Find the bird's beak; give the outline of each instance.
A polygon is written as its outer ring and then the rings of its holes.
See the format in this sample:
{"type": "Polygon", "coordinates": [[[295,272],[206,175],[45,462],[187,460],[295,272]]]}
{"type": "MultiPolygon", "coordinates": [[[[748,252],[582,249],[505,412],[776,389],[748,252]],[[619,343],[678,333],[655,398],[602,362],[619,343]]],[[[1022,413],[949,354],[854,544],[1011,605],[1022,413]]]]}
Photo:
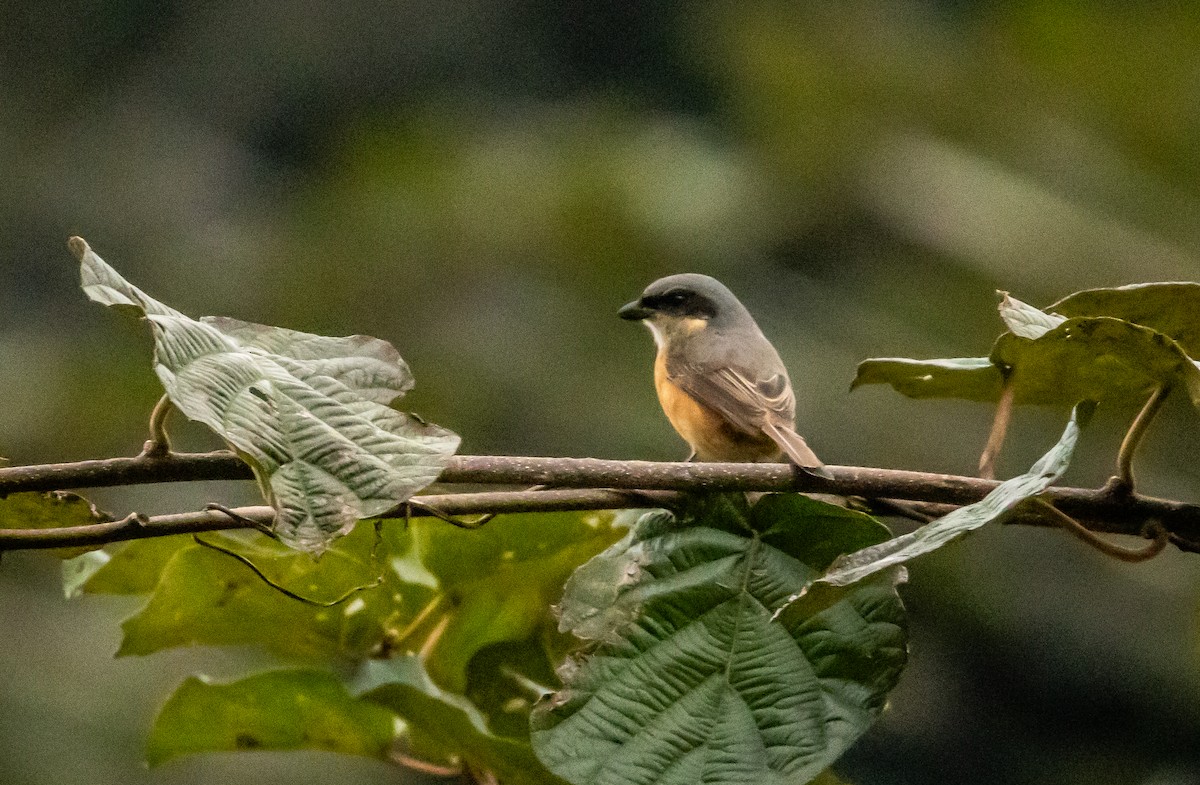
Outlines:
{"type": "Polygon", "coordinates": [[[640,301],[633,301],[621,307],[617,312],[619,317],[626,320],[634,321],[638,321],[646,319],[653,315],[654,311],[643,306],[640,301]]]}

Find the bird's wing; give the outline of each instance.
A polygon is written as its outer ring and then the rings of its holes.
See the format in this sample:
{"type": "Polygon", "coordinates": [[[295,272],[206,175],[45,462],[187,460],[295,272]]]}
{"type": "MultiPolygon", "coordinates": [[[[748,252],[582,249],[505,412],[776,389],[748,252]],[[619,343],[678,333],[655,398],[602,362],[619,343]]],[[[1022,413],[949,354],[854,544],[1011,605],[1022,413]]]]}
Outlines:
{"type": "Polygon", "coordinates": [[[765,379],[753,380],[737,369],[727,366],[712,368],[689,366],[669,375],[672,381],[695,400],[717,412],[734,427],[750,435],[765,434],[775,442],[797,466],[824,475],[823,464],[794,428],[795,397],[787,377],[779,372],[765,379]]]}
{"type": "Polygon", "coordinates": [[[763,433],[766,423],[777,423],[790,426],[794,417],[795,399],[786,375],[778,372],[765,379],[753,379],[743,372],[728,366],[716,367],[686,366],[669,373],[670,380],[698,402],[716,411],[736,428],[749,434],[763,433]]]}

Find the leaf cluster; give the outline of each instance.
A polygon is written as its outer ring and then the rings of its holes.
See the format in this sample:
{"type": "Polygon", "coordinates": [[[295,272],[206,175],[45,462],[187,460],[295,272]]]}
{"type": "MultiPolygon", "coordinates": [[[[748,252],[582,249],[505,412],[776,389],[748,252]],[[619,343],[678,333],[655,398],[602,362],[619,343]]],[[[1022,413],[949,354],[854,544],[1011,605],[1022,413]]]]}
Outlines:
{"type": "Polygon", "coordinates": [[[225,686],[190,678],[168,699],[151,732],[147,756],[154,765],[191,752],[312,748],[391,759],[411,757],[436,766],[458,765],[465,771],[497,771],[498,750],[522,749],[532,762],[524,722],[515,722],[539,694],[530,687],[554,678],[549,659],[561,644],[547,609],[573,568],[620,536],[610,514],[504,515],[490,523],[485,533],[460,530],[436,520],[390,521],[360,526],[333,544],[319,561],[256,532],[137,540],[123,546],[79,585],[83,594],[147,594],[146,603],[124,622],[119,656],[145,655],[179,646],[252,646],[271,653],[287,668],[258,674],[225,686]],[[467,735],[437,732],[442,719],[470,725],[475,730],[467,735]],[[404,722],[398,734],[393,716],[404,722]]]}
{"type": "MultiPolygon", "coordinates": [[[[995,458],[1013,404],[1071,404],[1074,408],[1061,438],[1030,470],[997,485],[989,495],[897,538],[869,515],[797,494],[684,496],[678,508],[633,514],[557,513],[499,516],[482,527],[458,528],[454,519],[379,519],[435,480],[459,441],[454,433],[391,408],[414,380],[393,346],[371,337],[329,338],[220,317],[193,319],[147,296],[74,238],[87,296],[147,320],[155,337],[154,368],[167,393],[152,419],[146,461],[170,450],[163,420],[171,407],[215,430],[250,467],[276,519],[265,529],[142,539],[105,551],[61,550],[67,594],[146,595],[145,604],[124,622],[119,656],[145,655],[180,646],[250,646],[272,655],[281,666],[225,685],[189,677],[166,702],[149,736],[146,759],[153,765],[198,752],[307,748],[375,757],[418,769],[488,782],[629,785],[636,783],[801,783],[832,780],[828,769],[879,715],[907,660],[906,617],[895,588],[906,577],[903,564],[987,523],[1038,504],[1070,522],[1040,496],[1064,474],[1095,404],[1147,401],[1118,457],[1119,477],[1131,493],[1130,457],[1158,404],[1177,387],[1200,405],[1200,370],[1190,357],[1200,346],[1200,285],[1171,283],[1079,292],[1043,311],[1004,295],[999,309],[1006,328],[987,357],[926,360],[888,358],[863,361],[853,386],[883,382],[911,397],[997,401],[997,420],[984,458],[995,458]]],[[[112,520],[78,496],[18,494],[0,500],[0,528],[50,528],[112,520]]]]}
{"type": "Polygon", "coordinates": [[[1139,404],[1160,387],[1184,389],[1193,403],[1200,404],[1200,371],[1192,359],[1200,350],[1200,283],[1147,283],[1109,289],[1084,290],[1062,299],[1042,311],[1002,293],[999,312],[1007,330],[997,338],[988,357],[932,359],[878,358],[861,361],[851,388],[872,384],[887,384],[910,398],[956,398],[975,401],[998,401],[1003,388],[1010,386],[1017,404],[1072,406],[1081,400],[1120,405],[1139,404]]]}

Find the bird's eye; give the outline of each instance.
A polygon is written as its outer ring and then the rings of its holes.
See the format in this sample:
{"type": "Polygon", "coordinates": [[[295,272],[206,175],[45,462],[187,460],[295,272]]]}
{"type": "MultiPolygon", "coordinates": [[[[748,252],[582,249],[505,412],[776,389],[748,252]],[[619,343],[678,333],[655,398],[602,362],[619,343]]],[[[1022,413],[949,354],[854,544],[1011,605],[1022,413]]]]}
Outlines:
{"type": "Polygon", "coordinates": [[[667,305],[679,305],[684,303],[686,299],[686,295],[682,292],[674,291],[666,293],[662,296],[661,301],[667,305]]]}

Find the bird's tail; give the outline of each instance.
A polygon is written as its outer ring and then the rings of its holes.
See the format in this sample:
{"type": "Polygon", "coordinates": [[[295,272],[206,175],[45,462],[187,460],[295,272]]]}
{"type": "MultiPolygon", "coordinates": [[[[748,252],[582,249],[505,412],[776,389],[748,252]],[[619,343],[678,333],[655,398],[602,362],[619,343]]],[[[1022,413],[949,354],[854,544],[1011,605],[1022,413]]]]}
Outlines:
{"type": "Polygon", "coordinates": [[[764,431],[783,451],[797,467],[809,474],[826,479],[833,479],[832,475],[821,461],[807,444],[803,437],[790,428],[772,423],[763,426],[764,431]]]}

